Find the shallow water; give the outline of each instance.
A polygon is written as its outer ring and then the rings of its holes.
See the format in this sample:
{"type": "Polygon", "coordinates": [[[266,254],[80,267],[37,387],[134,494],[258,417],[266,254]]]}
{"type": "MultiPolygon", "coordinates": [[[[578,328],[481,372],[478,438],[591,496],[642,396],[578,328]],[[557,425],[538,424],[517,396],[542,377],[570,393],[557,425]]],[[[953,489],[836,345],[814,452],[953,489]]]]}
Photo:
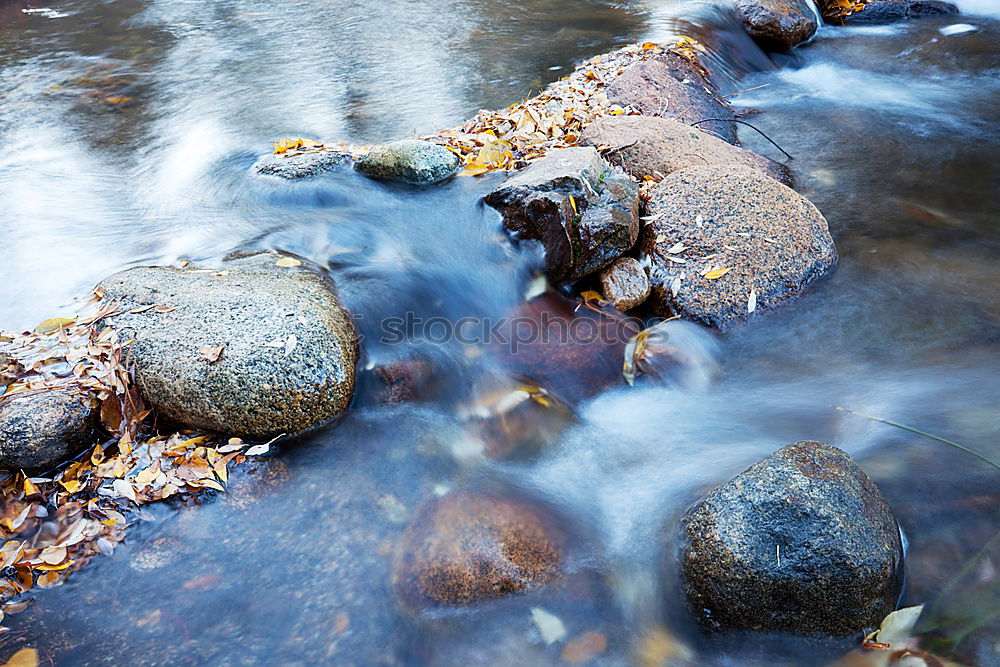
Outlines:
{"type": "MultiPolygon", "coordinates": [[[[918,426],[1000,458],[1000,262],[996,117],[1000,104],[1000,23],[980,14],[880,28],[827,28],[792,55],[767,57],[702,2],[528,2],[513,6],[493,0],[382,3],[125,1],[47,4],[55,13],[24,14],[25,3],[0,1],[0,206],[6,276],[0,306],[4,328],[32,327],[113,270],[139,263],[215,258],[234,248],[281,247],[330,266],[347,306],[361,319],[366,364],[421,356],[436,368],[438,388],[421,403],[388,408],[373,398],[368,372],[348,417],[236,477],[228,495],[149,509],[112,557],[99,559],[15,617],[2,654],[33,645],[61,664],[251,664],[275,657],[288,664],[554,664],[563,647],[543,644],[529,612],[537,606],[560,616],[570,639],[593,629],[609,639],[599,664],[635,664],[645,637],[662,625],[692,648],[694,664],[821,664],[839,649],[757,638],[724,647],[697,637],[661,566],[672,550],[670,525],[697,496],[784,444],[805,438],[833,442],[855,455],[893,503],[909,542],[906,605],[934,601],[944,638],[986,621],[959,644],[956,652],[977,665],[999,662],[997,544],[960,581],[950,580],[996,533],[1000,487],[994,470],[946,446],[833,410],[837,404],[918,426]],[[696,33],[713,46],[710,61],[730,93],[752,122],[790,152],[798,186],[827,216],[842,256],[839,271],[795,303],[717,338],[712,382],[614,389],[578,406],[575,422],[528,462],[492,462],[463,425],[456,405],[474,401],[497,372],[484,357],[457,344],[380,343],[379,322],[411,311],[423,317],[498,317],[519,303],[540,257],[504,244],[498,216],[479,201],[499,177],[457,179],[429,191],[383,185],[340,171],[300,184],[253,176],[246,169],[280,135],[374,142],[460,123],[480,108],[502,107],[565,74],[581,59],[625,44],[679,33],[696,33]],[[418,620],[399,608],[388,579],[395,544],[416,507],[450,488],[510,488],[553,504],[580,533],[570,582],[445,618],[418,620]],[[975,30],[946,36],[940,29],[960,22],[975,30]]],[[[777,159],[781,154],[746,127],[739,130],[745,145],[777,159]]]]}

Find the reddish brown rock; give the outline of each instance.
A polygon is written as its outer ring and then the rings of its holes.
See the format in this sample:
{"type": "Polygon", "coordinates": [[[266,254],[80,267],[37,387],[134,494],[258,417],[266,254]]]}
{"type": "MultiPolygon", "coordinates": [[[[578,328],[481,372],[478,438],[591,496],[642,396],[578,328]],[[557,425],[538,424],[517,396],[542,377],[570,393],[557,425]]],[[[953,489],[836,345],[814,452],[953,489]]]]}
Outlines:
{"type": "Polygon", "coordinates": [[[644,233],[643,250],[650,257],[654,305],[660,315],[677,315],[722,329],[755,311],[773,307],[801,293],[807,286],[837,266],[837,253],[826,220],[811,202],[779,182],[747,167],[693,167],[673,172],[653,189],[647,210],[650,221],[644,233]]]}
{"type": "Polygon", "coordinates": [[[621,311],[626,311],[639,305],[645,301],[650,292],[650,284],[645,271],[639,262],[633,258],[627,257],[618,260],[610,267],[601,273],[600,282],[603,296],[608,299],[621,311]]]}
{"type": "Polygon", "coordinates": [[[664,176],[685,167],[723,165],[744,166],[756,169],[789,185],[791,177],[785,166],[759,154],[740,148],[682,122],[662,118],[643,116],[615,116],[597,119],[587,127],[582,136],[582,144],[598,147],[608,161],[639,179],[657,174],[664,176]]]}
{"type": "Polygon", "coordinates": [[[813,36],[818,28],[817,11],[810,0],[740,0],[738,6],[747,33],[763,46],[783,50],[789,49],[813,36]]]}
{"type": "Polygon", "coordinates": [[[738,145],[735,124],[731,122],[736,117],[728,105],[720,99],[714,86],[708,79],[703,70],[691,61],[676,54],[667,52],[650,59],[632,65],[605,88],[610,102],[626,106],[630,106],[644,115],[675,119],[688,124],[699,122],[698,128],[716,135],[730,143],[738,145]],[[722,119],[715,121],[699,123],[708,119],[722,119]]]}
{"type": "Polygon", "coordinates": [[[526,501],[504,496],[475,492],[453,492],[426,505],[417,514],[402,540],[394,572],[394,583],[404,605],[416,609],[464,605],[521,593],[555,579],[565,558],[567,536],[553,516],[526,501]]]}

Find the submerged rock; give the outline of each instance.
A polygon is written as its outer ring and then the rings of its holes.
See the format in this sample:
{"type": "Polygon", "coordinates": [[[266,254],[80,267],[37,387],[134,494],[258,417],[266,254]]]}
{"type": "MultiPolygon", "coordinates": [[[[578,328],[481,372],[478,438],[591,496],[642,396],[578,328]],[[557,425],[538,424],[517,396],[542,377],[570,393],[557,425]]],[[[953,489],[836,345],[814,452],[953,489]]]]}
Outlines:
{"type": "Polygon", "coordinates": [[[630,257],[625,257],[618,260],[607,269],[601,273],[600,280],[602,293],[605,298],[611,300],[615,307],[624,312],[643,303],[650,293],[650,286],[648,278],[644,269],[638,261],[630,257]]]}
{"type": "Polygon", "coordinates": [[[335,295],[333,281],[317,268],[277,252],[230,257],[218,270],[189,268],[139,267],[120,272],[99,283],[106,300],[119,303],[123,314],[107,320],[125,339],[136,339],[130,351],[136,366],[137,380],[147,402],[163,416],[188,426],[259,440],[295,433],[329,422],[341,415],[347,407],[354,389],[357,345],[353,324],[335,295]]]}
{"type": "Polygon", "coordinates": [[[520,239],[540,241],[545,249],[547,274],[555,281],[572,281],[604,268],[633,247],[639,232],[639,198],[637,186],[628,177],[605,162],[593,147],[558,149],[509,178],[497,189],[485,196],[486,203],[500,211],[507,229],[517,234],[520,239]]]}
{"type": "Polygon", "coordinates": [[[460,162],[458,155],[443,146],[421,140],[401,140],[377,147],[356,162],[355,168],[364,175],[377,179],[401,182],[416,185],[425,185],[437,183],[454,175],[459,170],[460,162]]]}
{"type": "Polygon", "coordinates": [[[810,0],[739,0],[738,7],[747,33],[758,42],[768,48],[789,49],[811,38],[815,33],[818,27],[817,13],[810,0]]]}
{"type": "Polygon", "coordinates": [[[719,98],[714,86],[700,67],[690,60],[674,53],[667,52],[630,66],[605,88],[609,101],[624,106],[631,106],[645,116],[656,116],[678,120],[689,125],[698,121],[698,128],[720,137],[730,143],[738,145],[735,125],[732,121],[736,117],[729,106],[719,98]],[[708,119],[722,119],[703,123],[699,122],[708,119]]]}
{"type": "Polygon", "coordinates": [[[937,16],[955,15],[959,13],[959,8],[953,3],[940,0],[870,0],[862,10],[832,21],[839,24],[854,25],[863,25],[886,24],[906,20],[937,16]]]}
{"type": "Polygon", "coordinates": [[[838,635],[855,634],[876,626],[896,605],[903,579],[903,556],[900,534],[894,515],[882,493],[843,450],[818,442],[805,441],[792,444],[765,458],[696,504],[685,516],[680,561],[683,584],[691,608],[705,629],[716,631],[737,630],[838,635]]]}
{"type": "Polygon", "coordinates": [[[274,154],[265,156],[252,166],[252,170],[259,174],[276,176],[291,180],[311,176],[330,171],[348,161],[348,157],[343,154],[331,151],[312,151],[294,155],[278,155],[274,154]]]}
{"type": "Polygon", "coordinates": [[[643,237],[643,250],[650,256],[654,304],[661,315],[679,315],[721,329],[757,310],[773,307],[797,294],[837,265],[837,253],[826,220],[811,202],[779,182],[747,167],[692,167],[672,173],[652,190],[647,210],[650,221],[643,237]]]}
{"type": "Polygon", "coordinates": [[[567,537],[554,518],[539,508],[520,499],[477,492],[452,492],[440,499],[432,501],[420,510],[402,540],[394,574],[394,583],[404,604],[415,609],[447,606],[459,606],[520,593],[555,579],[564,560],[567,537]]]}
{"type": "Polygon", "coordinates": [[[602,148],[606,159],[637,178],[658,174],[665,176],[679,169],[694,166],[733,165],[754,168],[785,183],[790,183],[790,174],[785,166],[759,154],[740,148],[682,122],[649,116],[613,116],[596,119],[584,131],[581,138],[583,144],[602,148]]]}
{"type": "Polygon", "coordinates": [[[0,402],[0,469],[41,472],[71,458],[95,442],[98,431],[98,410],[89,406],[91,398],[63,390],[46,390],[39,393],[14,394],[0,402]]]}

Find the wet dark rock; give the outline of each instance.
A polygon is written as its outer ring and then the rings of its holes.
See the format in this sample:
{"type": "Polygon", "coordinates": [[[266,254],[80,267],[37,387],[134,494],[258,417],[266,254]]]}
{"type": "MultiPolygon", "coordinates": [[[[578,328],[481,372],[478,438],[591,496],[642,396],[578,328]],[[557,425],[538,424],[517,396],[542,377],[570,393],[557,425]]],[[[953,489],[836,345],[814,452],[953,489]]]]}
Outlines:
{"type": "Polygon", "coordinates": [[[843,450],[818,442],[805,441],[792,444],[765,458],[704,498],[685,514],[680,561],[683,584],[691,608],[704,628],[711,631],[741,630],[849,636],[879,625],[884,616],[895,608],[903,579],[903,554],[898,526],[884,495],[843,450]]]}
{"type": "Polygon", "coordinates": [[[402,359],[375,368],[374,372],[383,385],[379,393],[379,400],[391,404],[401,403],[417,399],[428,389],[433,380],[433,367],[429,361],[422,359],[402,359]]]}
{"type": "Polygon", "coordinates": [[[959,13],[959,9],[955,4],[939,0],[871,0],[862,10],[841,19],[835,19],[830,22],[849,25],[865,25],[886,24],[906,20],[937,16],[955,15],[959,13]]]}
{"type": "Polygon", "coordinates": [[[461,410],[460,414],[467,420],[467,429],[471,436],[482,441],[484,454],[491,459],[506,461],[527,461],[535,459],[570,426],[575,423],[574,414],[553,395],[543,388],[522,381],[513,386],[499,386],[492,390],[476,390],[475,404],[461,410]]]}
{"type": "Polygon", "coordinates": [[[618,260],[607,269],[600,274],[601,291],[603,296],[611,301],[617,309],[624,312],[641,304],[646,300],[650,292],[650,286],[648,278],[644,269],[638,261],[630,257],[625,257],[618,260]]]}
{"type": "Polygon", "coordinates": [[[540,508],[520,499],[477,492],[453,492],[426,505],[418,513],[402,540],[394,573],[394,582],[403,603],[415,609],[463,605],[518,594],[558,578],[565,555],[567,537],[554,518],[540,508]]]}
{"type": "Polygon", "coordinates": [[[123,314],[107,320],[125,339],[136,338],[130,352],[136,365],[137,379],[146,401],[163,416],[188,426],[260,440],[295,433],[327,423],[343,414],[354,390],[357,343],[351,319],[336,297],[332,280],[317,268],[276,252],[228,257],[218,269],[139,267],[119,272],[100,283],[109,302],[120,302],[123,314]],[[206,358],[219,344],[224,347],[215,362],[206,358]],[[173,308],[165,313],[152,308],[139,313],[129,312],[147,306],[173,308]]]}
{"type": "Polygon", "coordinates": [[[700,67],[685,57],[668,52],[630,66],[605,88],[609,101],[624,106],[631,106],[643,115],[674,119],[689,124],[709,119],[722,119],[718,121],[699,123],[698,127],[719,137],[732,144],[738,144],[735,124],[731,122],[735,117],[733,111],[718,95],[714,86],[700,67]]]}
{"type": "Polygon", "coordinates": [[[593,147],[559,149],[509,178],[497,189],[486,196],[486,202],[504,215],[504,225],[520,239],[540,241],[545,249],[547,274],[555,281],[572,281],[607,267],[636,244],[639,228],[639,199],[637,186],[625,175],[605,162],[593,147]]]}
{"type": "Polygon", "coordinates": [[[252,168],[254,172],[265,175],[272,175],[291,180],[315,175],[330,171],[348,161],[348,157],[343,154],[330,151],[313,151],[295,155],[268,155],[263,157],[254,164],[252,168]]]}
{"type": "Polygon", "coordinates": [[[401,140],[377,147],[356,162],[355,168],[364,175],[381,180],[396,181],[416,185],[434,184],[453,176],[459,169],[460,161],[457,155],[443,146],[420,140],[401,140]]]}
{"type": "Polygon", "coordinates": [[[62,390],[48,390],[38,393],[16,394],[0,402],[0,469],[41,472],[71,458],[96,442],[98,418],[96,409],[89,406],[90,397],[62,390]]]}
{"type": "Polygon", "coordinates": [[[650,221],[644,233],[643,249],[651,259],[650,279],[653,286],[654,306],[661,315],[678,315],[721,329],[755,311],[770,308],[796,295],[837,265],[837,253],[826,220],[813,204],[784,184],[746,167],[692,167],[672,173],[652,190],[647,210],[650,221]]]}
{"type": "Polygon", "coordinates": [[[789,49],[811,38],[818,28],[817,14],[811,0],[740,0],[738,6],[747,33],[763,46],[784,50],[789,49]]]}
{"type": "Polygon", "coordinates": [[[547,293],[524,304],[508,313],[491,350],[493,357],[512,376],[525,378],[553,394],[563,403],[571,407],[583,400],[623,383],[622,369],[625,345],[639,331],[612,305],[601,307],[591,304],[595,310],[554,293],[547,293]]]}
{"type": "Polygon", "coordinates": [[[669,119],[646,116],[611,116],[597,119],[586,128],[581,138],[583,144],[601,148],[605,159],[639,179],[658,173],[665,176],[679,169],[694,166],[739,165],[753,168],[790,185],[790,174],[785,166],[761,155],[735,146],[685,123],[669,119]]]}

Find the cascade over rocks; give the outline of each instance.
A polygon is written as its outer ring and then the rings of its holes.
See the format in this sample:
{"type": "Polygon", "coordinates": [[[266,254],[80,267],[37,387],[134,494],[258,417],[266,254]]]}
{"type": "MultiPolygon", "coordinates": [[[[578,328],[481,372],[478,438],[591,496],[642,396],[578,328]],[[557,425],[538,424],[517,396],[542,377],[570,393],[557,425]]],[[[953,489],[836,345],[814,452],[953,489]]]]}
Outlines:
{"type": "Polygon", "coordinates": [[[639,235],[639,188],[626,176],[605,162],[593,147],[558,149],[510,177],[497,189],[487,195],[485,201],[503,214],[504,225],[520,239],[540,241],[545,249],[547,274],[555,281],[573,281],[605,268],[632,248],[639,235]]]}
{"type": "Polygon", "coordinates": [[[704,628],[711,631],[753,630],[850,636],[875,627],[895,608],[903,580],[903,554],[899,528],[885,497],[849,455],[837,448],[820,442],[801,441],[775,452],[706,496],[685,514],[680,559],[682,581],[690,607],[704,628]]]}
{"type": "Polygon", "coordinates": [[[318,268],[277,252],[231,256],[216,269],[139,267],[117,273],[98,284],[108,301],[120,303],[123,314],[108,319],[124,339],[135,338],[131,352],[143,397],[161,415],[187,426],[260,440],[297,433],[332,421],[346,410],[354,390],[357,341],[350,317],[338,300],[332,280],[318,268]]]}

